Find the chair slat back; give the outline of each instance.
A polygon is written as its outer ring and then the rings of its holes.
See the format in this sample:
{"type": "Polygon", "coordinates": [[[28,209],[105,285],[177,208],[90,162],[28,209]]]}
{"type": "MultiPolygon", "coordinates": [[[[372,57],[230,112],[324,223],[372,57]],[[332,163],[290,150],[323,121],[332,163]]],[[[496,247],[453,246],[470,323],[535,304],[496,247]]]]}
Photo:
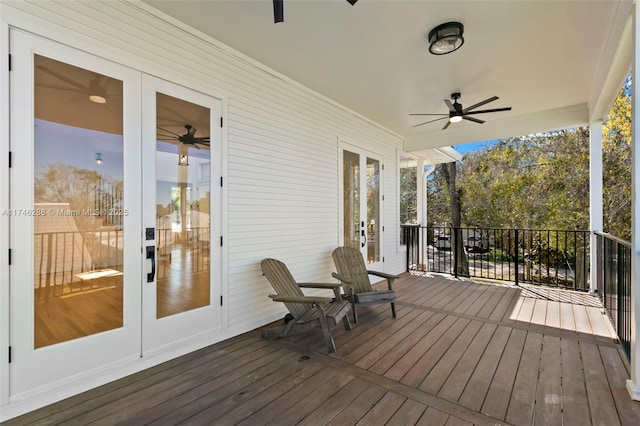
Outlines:
{"type": "MultiPolygon", "coordinates": [[[[262,260],[261,265],[262,272],[278,295],[283,296],[304,296],[304,294],[298,285],[285,264],[278,260],[270,258],[262,260]]],[[[314,306],[310,304],[288,303],[288,301],[285,305],[293,317],[298,320],[314,306]]]]}
{"type": "Polygon", "coordinates": [[[338,274],[349,278],[354,281],[351,285],[356,293],[368,292],[373,291],[362,254],[357,250],[351,247],[343,246],[335,249],[332,253],[332,255],[338,274]]]}

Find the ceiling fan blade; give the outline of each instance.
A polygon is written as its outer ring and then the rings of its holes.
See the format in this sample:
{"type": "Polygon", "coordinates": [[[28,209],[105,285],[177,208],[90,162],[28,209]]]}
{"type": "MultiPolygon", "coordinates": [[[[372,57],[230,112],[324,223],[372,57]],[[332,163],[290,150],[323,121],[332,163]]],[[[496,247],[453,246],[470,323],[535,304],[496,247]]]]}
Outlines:
{"type": "Polygon", "coordinates": [[[473,118],[475,117],[462,116],[463,119],[475,122],[479,124],[483,124],[485,121],[479,119],[473,118]]]}
{"type": "Polygon", "coordinates": [[[411,113],[408,115],[413,116],[447,116],[450,114],[440,114],[418,113],[411,113]]]}
{"type": "Polygon", "coordinates": [[[352,6],[356,4],[355,3],[359,0],[347,0],[352,6]]]}
{"type": "Polygon", "coordinates": [[[442,130],[446,130],[449,126],[451,123],[452,122],[448,121],[447,122],[442,129],[442,130]]]}
{"type": "Polygon", "coordinates": [[[173,132],[160,127],[157,127],[157,130],[160,130],[167,133],[167,134],[172,135],[177,137],[178,136],[182,136],[173,132]]]}
{"type": "Polygon", "coordinates": [[[469,111],[478,107],[494,101],[500,98],[496,97],[498,96],[494,96],[492,97],[487,99],[464,109],[462,112],[465,113],[468,111],[469,111]]]}
{"type": "Polygon", "coordinates": [[[504,108],[490,109],[486,110],[474,111],[466,113],[465,115],[477,114],[488,113],[498,112],[505,111],[509,111],[513,108],[509,107],[506,107],[504,108]]]}
{"type": "Polygon", "coordinates": [[[167,123],[167,125],[171,125],[168,123],[177,123],[179,128],[180,127],[184,129],[184,125],[191,122],[192,117],[186,117],[183,113],[176,110],[165,105],[161,105],[158,109],[158,115],[157,122],[162,123],[167,123]]]}
{"type": "Polygon", "coordinates": [[[35,87],[39,89],[40,88],[46,89],[57,90],[68,92],[76,93],[86,95],[87,93],[86,91],[82,90],[67,88],[62,87],[58,86],[42,84],[36,84],[36,86],[35,87]]]}
{"type": "Polygon", "coordinates": [[[285,0],[273,0],[274,14],[274,19],[275,23],[284,22],[284,18],[283,1],[285,0]]]}
{"type": "Polygon", "coordinates": [[[447,106],[449,110],[450,111],[456,113],[454,112],[458,112],[454,106],[449,99],[444,99],[444,101],[447,106]]]}
{"type": "Polygon", "coordinates": [[[84,93],[88,93],[89,88],[84,86],[73,79],[69,78],[62,74],[41,65],[37,65],[36,68],[45,72],[61,81],[79,89],[84,93]]]}
{"type": "Polygon", "coordinates": [[[412,127],[416,127],[421,126],[425,124],[431,123],[437,121],[448,118],[448,114],[447,117],[443,117],[429,121],[412,126],[412,127]]]}

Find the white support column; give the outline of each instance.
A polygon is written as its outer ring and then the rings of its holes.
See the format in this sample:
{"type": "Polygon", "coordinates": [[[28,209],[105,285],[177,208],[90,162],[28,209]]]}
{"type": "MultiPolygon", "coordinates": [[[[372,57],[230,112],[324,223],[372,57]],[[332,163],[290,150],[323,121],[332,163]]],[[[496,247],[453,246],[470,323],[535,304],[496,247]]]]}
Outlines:
{"type": "Polygon", "coordinates": [[[630,378],[627,382],[627,389],[632,399],[640,400],[640,350],[638,338],[638,332],[640,324],[640,231],[640,128],[640,83],[637,77],[640,70],[640,26],[640,16],[638,15],[637,4],[634,4],[632,20],[633,32],[632,41],[633,45],[632,78],[632,183],[632,215],[631,246],[632,250],[631,269],[631,341],[630,378]]]}
{"type": "Polygon", "coordinates": [[[590,291],[593,295],[597,289],[597,278],[600,267],[597,262],[596,244],[597,240],[594,232],[603,232],[603,171],[602,148],[602,121],[590,122],[590,167],[589,171],[590,186],[589,190],[590,196],[590,221],[589,230],[591,231],[590,244],[590,291]]]}
{"type": "Polygon", "coordinates": [[[417,203],[419,215],[417,219],[419,224],[426,227],[427,221],[427,204],[426,181],[425,163],[424,159],[420,159],[417,164],[417,203]]]}

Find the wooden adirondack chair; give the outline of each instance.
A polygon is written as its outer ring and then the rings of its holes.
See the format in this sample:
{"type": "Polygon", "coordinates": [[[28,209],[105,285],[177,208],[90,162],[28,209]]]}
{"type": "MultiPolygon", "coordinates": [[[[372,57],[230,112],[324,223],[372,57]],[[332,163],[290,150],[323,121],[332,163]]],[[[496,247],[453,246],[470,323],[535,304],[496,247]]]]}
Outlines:
{"type": "Polygon", "coordinates": [[[369,305],[387,303],[391,303],[392,316],[396,319],[395,302],[396,296],[392,286],[395,279],[400,278],[399,276],[380,272],[367,270],[362,254],[357,250],[351,247],[343,246],[335,249],[332,254],[335,265],[338,272],[331,275],[338,279],[345,285],[346,297],[351,303],[354,317],[354,322],[358,323],[357,310],[357,305],[369,305]],[[381,291],[377,291],[373,289],[369,278],[369,274],[387,279],[388,290],[381,291]]]}
{"type": "Polygon", "coordinates": [[[264,275],[277,293],[268,296],[275,302],[284,302],[293,319],[283,326],[263,330],[262,337],[266,339],[284,337],[289,335],[309,331],[321,327],[329,352],[335,352],[335,343],[332,336],[332,330],[342,319],[345,329],[350,330],[351,326],[348,316],[348,312],[350,308],[348,301],[342,300],[340,292],[341,284],[337,283],[297,283],[284,263],[278,260],[269,258],[262,261],[261,266],[264,275]],[[334,291],[335,298],[304,295],[301,288],[319,288],[330,289],[334,291]]]}

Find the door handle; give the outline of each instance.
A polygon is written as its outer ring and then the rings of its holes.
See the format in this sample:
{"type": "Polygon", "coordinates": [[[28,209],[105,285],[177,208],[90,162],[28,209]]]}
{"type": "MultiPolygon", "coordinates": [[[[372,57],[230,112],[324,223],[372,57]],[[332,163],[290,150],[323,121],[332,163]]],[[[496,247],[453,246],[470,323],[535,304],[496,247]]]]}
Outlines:
{"type": "Polygon", "coordinates": [[[147,274],[147,282],[149,283],[154,281],[155,277],[156,268],[155,251],[155,246],[147,246],[146,249],[146,258],[151,260],[151,272],[147,274]]]}
{"type": "Polygon", "coordinates": [[[361,244],[361,248],[362,247],[364,248],[367,242],[367,239],[365,230],[364,229],[361,231],[361,235],[363,239],[361,244]]]}

